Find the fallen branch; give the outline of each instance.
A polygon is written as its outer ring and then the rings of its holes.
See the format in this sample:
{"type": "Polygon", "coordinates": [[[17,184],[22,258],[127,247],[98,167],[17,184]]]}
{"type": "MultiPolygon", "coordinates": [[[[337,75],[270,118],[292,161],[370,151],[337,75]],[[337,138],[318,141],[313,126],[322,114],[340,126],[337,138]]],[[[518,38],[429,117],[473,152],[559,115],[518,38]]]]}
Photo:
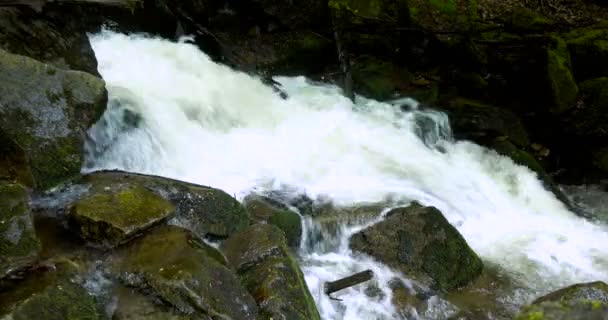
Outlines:
{"type": "Polygon", "coordinates": [[[370,280],[373,276],[373,272],[370,270],[365,270],[367,271],[360,272],[344,278],[331,282],[325,282],[324,287],[325,294],[330,295],[330,294],[343,289],[354,286],[363,282],[370,280]]]}

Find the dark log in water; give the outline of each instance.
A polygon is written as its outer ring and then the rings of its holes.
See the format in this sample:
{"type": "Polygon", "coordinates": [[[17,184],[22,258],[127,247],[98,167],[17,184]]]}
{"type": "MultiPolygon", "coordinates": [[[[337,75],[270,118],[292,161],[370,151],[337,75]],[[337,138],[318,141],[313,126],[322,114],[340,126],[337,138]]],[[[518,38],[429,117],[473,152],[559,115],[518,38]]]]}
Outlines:
{"type": "Polygon", "coordinates": [[[366,270],[338,280],[331,282],[325,282],[324,288],[325,294],[329,295],[335,292],[361,283],[370,280],[373,276],[373,272],[370,270],[366,270]]]}

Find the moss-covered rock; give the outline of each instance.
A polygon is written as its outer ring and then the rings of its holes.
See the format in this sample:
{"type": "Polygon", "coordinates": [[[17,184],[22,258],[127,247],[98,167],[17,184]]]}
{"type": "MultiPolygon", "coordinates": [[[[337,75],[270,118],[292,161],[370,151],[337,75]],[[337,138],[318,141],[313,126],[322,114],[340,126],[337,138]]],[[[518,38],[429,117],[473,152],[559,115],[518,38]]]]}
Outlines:
{"type": "Polygon", "coordinates": [[[285,210],[275,207],[270,203],[264,200],[264,198],[259,196],[252,195],[245,198],[244,204],[250,215],[256,222],[262,222],[271,224],[276,226],[284,232],[289,246],[295,248],[299,246],[302,236],[302,224],[300,216],[296,213],[289,210],[285,210]]]}
{"type": "Polygon", "coordinates": [[[432,207],[422,207],[416,203],[406,208],[395,209],[388,213],[385,220],[362,231],[352,236],[349,246],[354,250],[365,253],[419,280],[427,283],[440,290],[449,290],[465,285],[477,277],[481,273],[483,266],[482,262],[460,234],[445,218],[440,211],[432,207]]]}
{"type": "Polygon", "coordinates": [[[175,208],[175,214],[169,222],[189,229],[201,238],[206,236],[224,238],[235,232],[244,228],[249,224],[249,215],[243,206],[235,199],[221,190],[162,177],[114,171],[97,172],[84,176],[82,182],[91,188],[91,194],[108,190],[120,190],[124,188],[142,188],[154,193],[169,201],[175,208]]]}
{"type": "Polygon", "coordinates": [[[565,35],[568,47],[571,53],[574,74],[579,82],[596,77],[600,77],[608,75],[608,23],[601,23],[594,26],[574,30],[565,35]]]}
{"type": "Polygon", "coordinates": [[[517,145],[521,146],[525,146],[529,144],[529,138],[523,125],[517,116],[512,112],[506,109],[494,107],[475,100],[460,98],[456,98],[451,100],[447,108],[450,118],[451,125],[456,136],[460,138],[470,139],[481,144],[486,144],[496,137],[502,136],[506,136],[517,145]]]}
{"type": "Polygon", "coordinates": [[[558,290],[535,300],[531,305],[524,307],[521,313],[517,316],[516,320],[528,320],[532,319],[541,320],[547,319],[566,320],[604,320],[608,319],[608,284],[598,281],[589,283],[577,284],[558,290]]]}
{"type": "Polygon", "coordinates": [[[82,162],[85,131],[101,114],[105,109],[107,98],[104,81],[89,74],[75,71],[64,71],[23,56],[14,55],[0,49],[0,129],[5,138],[21,148],[26,155],[36,187],[43,189],[50,187],[79,173],[82,162]]]}
{"type": "Polygon", "coordinates": [[[121,248],[113,259],[112,271],[122,283],[161,300],[185,314],[196,317],[243,319],[256,319],[258,311],[255,302],[236,277],[221,261],[221,254],[194,236],[187,230],[172,226],[162,226],[133,241],[128,246],[121,248]]]}
{"type": "Polygon", "coordinates": [[[565,41],[560,38],[554,38],[554,47],[547,50],[547,75],[552,101],[551,113],[561,113],[575,106],[579,90],[576,82],[571,72],[571,67],[570,56],[565,41]]]}
{"type": "Polygon", "coordinates": [[[313,299],[307,287],[300,269],[295,259],[291,254],[287,246],[285,238],[281,230],[274,226],[266,224],[256,224],[234,235],[224,242],[222,249],[229,263],[236,271],[240,278],[260,307],[260,312],[265,318],[274,319],[293,319],[312,320],[320,318],[313,299]]]}
{"type": "Polygon", "coordinates": [[[76,281],[77,275],[83,271],[83,266],[74,261],[66,259],[48,262],[53,267],[46,270],[28,274],[26,279],[7,287],[0,291],[0,319],[22,320],[37,319],[62,320],[98,320],[107,319],[99,303],[81,284],[76,281]]]}
{"type": "Polygon", "coordinates": [[[116,298],[116,309],[112,315],[112,319],[117,320],[186,320],[191,318],[159,303],[155,303],[152,298],[144,295],[131,288],[129,288],[119,285],[114,291],[116,298]]]}
{"type": "Polygon", "coordinates": [[[473,27],[473,23],[477,17],[477,0],[411,0],[406,2],[408,3],[410,16],[410,20],[428,30],[438,31],[443,30],[451,30],[466,31],[473,27]]]}
{"type": "Polygon", "coordinates": [[[102,243],[109,246],[117,245],[127,241],[142,231],[160,222],[174,214],[175,208],[169,201],[141,186],[133,185],[120,188],[97,189],[71,206],[71,217],[76,224],[80,234],[85,240],[102,243]]]}
{"type": "Polygon", "coordinates": [[[0,181],[0,279],[11,273],[32,264],[36,259],[41,247],[38,239],[35,234],[32,218],[28,205],[29,197],[25,188],[20,185],[8,182],[4,182],[0,181]]]}
{"type": "Polygon", "coordinates": [[[511,14],[506,20],[507,27],[515,31],[523,32],[536,31],[543,31],[551,28],[555,23],[552,19],[528,8],[522,7],[514,8],[511,14]]]}
{"type": "Polygon", "coordinates": [[[0,129],[0,180],[4,180],[15,181],[25,186],[32,187],[34,186],[34,179],[28,161],[27,156],[21,147],[18,145],[0,129]]]}

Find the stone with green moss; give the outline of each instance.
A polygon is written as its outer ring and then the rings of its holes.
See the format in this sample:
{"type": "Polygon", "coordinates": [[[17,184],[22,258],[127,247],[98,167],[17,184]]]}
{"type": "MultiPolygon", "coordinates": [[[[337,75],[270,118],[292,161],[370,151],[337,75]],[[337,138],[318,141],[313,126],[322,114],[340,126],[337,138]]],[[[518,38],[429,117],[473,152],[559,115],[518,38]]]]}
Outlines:
{"type": "MultiPolygon", "coordinates": [[[[106,107],[107,95],[104,81],[87,73],[75,71],[64,71],[24,56],[14,55],[0,49],[0,130],[4,140],[8,140],[21,149],[33,177],[34,185],[40,189],[48,188],[79,174],[82,163],[85,132],[92,123],[96,121],[106,107]]],[[[18,151],[15,157],[20,158],[18,151]]]]}
{"type": "Polygon", "coordinates": [[[73,204],[70,211],[72,219],[76,224],[81,236],[86,240],[112,246],[124,243],[142,231],[166,219],[175,212],[175,207],[167,200],[142,186],[134,185],[115,188],[107,188],[96,190],[73,204]]]}
{"type": "Polygon", "coordinates": [[[258,310],[254,300],[242,285],[237,277],[223,263],[223,259],[217,259],[222,256],[213,248],[201,241],[188,230],[173,226],[161,226],[121,248],[113,258],[111,272],[125,285],[136,289],[140,292],[156,298],[180,312],[195,318],[199,317],[217,319],[256,319],[258,310]],[[212,255],[208,254],[214,251],[217,252],[212,255]]]}
{"type": "Polygon", "coordinates": [[[53,267],[29,273],[25,279],[4,288],[0,293],[0,319],[21,320],[37,319],[60,320],[96,320],[107,319],[100,304],[77,280],[83,278],[79,277],[86,268],[80,263],[67,259],[56,259],[46,262],[53,267]]]}
{"type": "Polygon", "coordinates": [[[604,22],[596,25],[584,28],[576,29],[565,35],[568,47],[571,53],[574,73],[578,81],[581,81],[597,77],[606,76],[608,73],[608,24],[604,22]]]}
{"type": "Polygon", "coordinates": [[[416,203],[408,207],[395,209],[388,213],[386,219],[352,236],[350,246],[353,250],[367,254],[408,275],[439,290],[451,290],[466,285],[482,273],[483,265],[482,261],[468,245],[462,236],[445,218],[440,211],[433,207],[422,207],[416,203]]]}
{"type": "Polygon", "coordinates": [[[515,8],[511,14],[506,21],[507,27],[512,29],[515,31],[537,31],[541,32],[545,30],[550,29],[556,23],[549,18],[550,17],[545,16],[538,12],[529,9],[524,7],[518,7],[520,8],[515,8]]]}
{"type": "Polygon", "coordinates": [[[162,197],[171,203],[175,208],[175,213],[168,222],[191,230],[199,237],[227,238],[231,234],[246,227],[249,223],[249,215],[240,202],[222,190],[162,177],[130,173],[118,171],[106,171],[89,174],[83,177],[82,182],[90,187],[92,193],[101,192],[107,189],[112,190],[118,190],[125,187],[131,187],[144,188],[162,197]]]}
{"type": "Polygon", "coordinates": [[[263,197],[253,195],[245,198],[244,204],[250,215],[254,221],[259,222],[268,223],[276,226],[284,232],[289,246],[294,248],[299,246],[302,236],[302,224],[300,216],[295,212],[275,207],[269,202],[265,201],[263,197]]]}
{"type": "Polygon", "coordinates": [[[112,291],[116,298],[116,309],[112,316],[113,320],[182,320],[192,319],[188,315],[179,313],[179,312],[161,303],[156,303],[154,297],[147,296],[136,291],[135,289],[126,287],[119,284],[116,289],[112,291]]]}
{"type": "Polygon", "coordinates": [[[428,30],[436,31],[445,30],[452,30],[465,31],[474,27],[474,23],[477,18],[477,0],[411,0],[407,2],[409,9],[410,17],[411,21],[428,30]]]}
{"type": "Polygon", "coordinates": [[[552,101],[551,112],[559,114],[575,106],[579,90],[576,82],[571,72],[571,64],[569,52],[565,42],[562,38],[553,37],[554,47],[547,50],[547,75],[552,101]]]}
{"type": "Polygon", "coordinates": [[[0,180],[14,181],[28,187],[34,187],[34,179],[29,165],[27,156],[23,149],[18,145],[7,135],[0,129],[0,180]]]}
{"type": "Polygon", "coordinates": [[[531,305],[524,307],[520,313],[516,318],[518,320],[542,320],[546,319],[557,320],[604,320],[608,319],[608,284],[598,281],[596,282],[577,284],[558,290],[535,300],[531,305]]]}
{"type": "Polygon", "coordinates": [[[223,243],[222,248],[230,265],[235,269],[240,278],[260,307],[260,313],[267,319],[312,320],[320,318],[313,299],[308,289],[298,264],[288,248],[285,238],[281,230],[274,226],[266,224],[255,224],[229,238],[223,243]]]}
{"type": "Polygon", "coordinates": [[[41,248],[40,242],[36,236],[28,203],[29,197],[24,187],[18,184],[0,181],[0,279],[13,272],[17,271],[34,263],[41,248]]]}

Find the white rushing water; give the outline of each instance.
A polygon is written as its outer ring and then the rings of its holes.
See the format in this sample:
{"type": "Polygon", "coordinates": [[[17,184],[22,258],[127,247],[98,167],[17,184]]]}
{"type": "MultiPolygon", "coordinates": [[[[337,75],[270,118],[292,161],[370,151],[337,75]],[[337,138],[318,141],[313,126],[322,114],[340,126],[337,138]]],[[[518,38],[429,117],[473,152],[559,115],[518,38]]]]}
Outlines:
{"type": "MultiPolygon", "coordinates": [[[[421,111],[402,112],[397,105],[359,98],[355,105],[341,95],[337,87],[312,83],[301,77],[276,79],[290,98],[285,100],[257,79],[214,63],[192,44],[104,32],[90,37],[99,62],[99,70],[107,84],[110,101],[104,120],[91,132],[98,148],[89,158],[89,170],[108,168],[161,175],[220,188],[241,198],[253,190],[269,190],[289,186],[306,193],[312,198],[322,197],[342,206],[382,202],[389,198],[406,202],[413,200],[439,208],[485,262],[497,265],[528,288],[516,303],[523,303],[535,295],[571,283],[595,280],[608,280],[608,231],[573,215],[543,187],[534,174],[489,150],[467,142],[454,142],[436,129],[445,128],[441,114],[421,111]],[[122,113],[125,108],[140,115],[138,126],[129,126],[122,113]],[[421,125],[420,117],[426,117],[435,131],[421,125]],[[425,131],[426,143],[420,138],[420,131],[425,131]]],[[[388,283],[394,277],[407,278],[368,258],[355,256],[348,250],[347,237],[362,226],[344,226],[336,244],[328,250],[302,250],[301,258],[306,279],[324,319],[390,319],[399,317],[392,305],[388,283]],[[369,268],[375,271],[380,294],[370,297],[363,288],[351,288],[335,295],[343,301],[330,300],[321,293],[322,283],[369,268]]],[[[443,317],[430,308],[426,318],[443,317]]]]}

